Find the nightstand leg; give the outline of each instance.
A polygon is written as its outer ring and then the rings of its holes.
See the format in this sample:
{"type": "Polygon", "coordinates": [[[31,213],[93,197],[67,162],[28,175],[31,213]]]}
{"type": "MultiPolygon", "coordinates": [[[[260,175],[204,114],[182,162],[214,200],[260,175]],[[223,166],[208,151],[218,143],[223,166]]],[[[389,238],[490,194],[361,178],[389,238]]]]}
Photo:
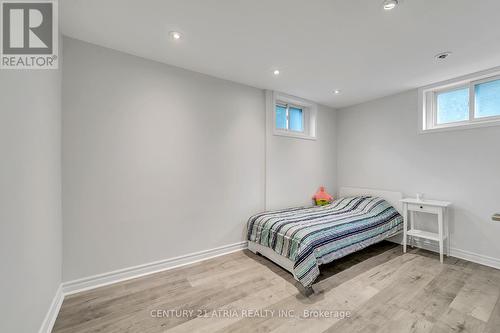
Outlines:
{"type": "Polygon", "coordinates": [[[444,210],[444,217],[443,217],[446,228],[445,227],[446,233],[446,244],[447,256],[450,256],[450,252],[451,246],[450,240],[449,221],[448,213],[446,207],[444,210]]]}
{"type": "Polygon", "coordinates": [[[408,216],[408,212],[407,203],[404,203],[403,214],[403,252],[406,253],[407,249],[407,234],[408,216]]]}
{"type": "Polygon", "coordinates": [[[444,251],[443,243],[444,239],[443,228],[443,212],[441,208],[438,213],[438,220],[439,238],[439,244],[440,258],[440,262],[443,263],[443,249],[444,251]]]}
{"type": "MultiPolygon", "coordinates": [[[[415,228],[415,224],[414,226],[415,220],[415,213],[414,211],[410,211],[410,230],[414,230],[415,228]]],[[[413,248],[415,245],[415,238],[412,236],[410,236],[409,241],[410,246],[413,248]]]]}

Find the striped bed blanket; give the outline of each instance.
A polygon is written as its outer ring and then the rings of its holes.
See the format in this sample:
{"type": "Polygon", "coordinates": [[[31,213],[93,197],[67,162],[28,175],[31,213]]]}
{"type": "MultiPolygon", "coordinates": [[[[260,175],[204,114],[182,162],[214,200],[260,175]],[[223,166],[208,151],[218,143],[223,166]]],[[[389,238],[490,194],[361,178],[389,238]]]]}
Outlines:
{"type": "Polygon", "coordinates": [[[395,208],[382,198],[376,197],[361,196],[341,198],[325,206],[304,207],[287,209],[256,214],[248,220],[248,240],[270,248],[294,262],[293,274],[296,279],[306,287],[310,287],[320,273],[319,266],[325,264],[388,238],[402,229],[402,217],[395,208]]]}

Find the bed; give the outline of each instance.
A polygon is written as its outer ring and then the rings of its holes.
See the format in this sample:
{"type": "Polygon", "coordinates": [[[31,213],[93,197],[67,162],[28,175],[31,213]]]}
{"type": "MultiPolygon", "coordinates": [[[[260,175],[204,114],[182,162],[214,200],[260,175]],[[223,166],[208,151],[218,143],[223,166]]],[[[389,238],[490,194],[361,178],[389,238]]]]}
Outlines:
{"type": "Polygon", "coordinates": [[[325,206],[299,207],[260,213],[253,216],[248,220],[248,247],[250,251],[261,254],[290,272],[305,287],[311,287],[320,272],[318,267],[383,240],[394,236],[402,231],[403,221],[401,214],[402,209],[401,204],[402,194],[398,192],[347,187],[342,187],[339,193],[339,197],[330,204],[325,206]]]}

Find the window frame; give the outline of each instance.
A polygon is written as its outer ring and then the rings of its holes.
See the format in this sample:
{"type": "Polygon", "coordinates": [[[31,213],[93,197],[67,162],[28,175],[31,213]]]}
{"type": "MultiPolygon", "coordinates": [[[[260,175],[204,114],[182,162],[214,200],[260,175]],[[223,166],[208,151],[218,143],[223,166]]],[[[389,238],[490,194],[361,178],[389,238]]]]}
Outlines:
{"type": "Polygon", "coordinates": [[[480,117],[476,117],[476,100],[475,87],[480,84],[496,81],[500,81],[500,74],[491,77],[478,80],[471,82],[472,92],[470,92],[470,101],[469,103],[471,104],[470,109],[471,107],[470,119],[471,119],[475,121],[500,121],[500,115],[492,116],[480,117]]]}
{"type": "Polygon", "coordinates": [[[301,105],[284,102],[280,100],[276,100],[274,109],[275,125],[275,130],[278,131],[289,132],[293,133],[304,134],[306,130],[306,119],[305,115],[307,112],[307,108],[301,105]],[[303,112],[301,112],[302,120],[302,131],[298,131],[290,129],[290,120],[289,109],[291,108],[299,109],[303,112]],[[277,128],[276,123],[276,108],[277,106],[281,106],[286,108],[286,127],[285,129],[281,128],[277,128]]]}
{"type": "Polygon", "coordinates": [[[317,140],[317,109],[318,107],[316,103],[300,98],[279,92],[266,90],[266,127],[268,127],[267,131],[274,136],[288,137],[290,138],[310,140],[317,140]],[[303,132],[279,129],[276,126],[276,104],[293,106],[302,109],[303,125],[303,132]]]}
{"type": "Polygon", "coordinates": [[[500,115],[496,116],[476,117],[476,86],[480,84],[500,80],[500,67],[494,69],[481,72],[456,79],[450,80],[424,87],[419,89],[419,132],[421,133],[472,128],[500,125],[500,115]],[[437,124],[437,99],[439,94],[466,88],[469,90],[469,108],[468,119],[464,121],[451,122],[442,124],[437,124]]]}
{"type": "Polygon", "coordinates": [[[465,125],[469,122],[471,115],[471,91],[469,85],[458,85],[454,86],[438,89],[434,90],[432,93],[432,107],[430,111],[430,114],[432,118],[431,122],[433,128],[437,128],[444,127],[465,125]],[[451,122],[440,124],[438,122],[438,96],[441,94],[447,93],[455,91],[462,90],[463,89],[468,89],[469,95],[469,105],[468,118],[467,120],[451,122]]]}

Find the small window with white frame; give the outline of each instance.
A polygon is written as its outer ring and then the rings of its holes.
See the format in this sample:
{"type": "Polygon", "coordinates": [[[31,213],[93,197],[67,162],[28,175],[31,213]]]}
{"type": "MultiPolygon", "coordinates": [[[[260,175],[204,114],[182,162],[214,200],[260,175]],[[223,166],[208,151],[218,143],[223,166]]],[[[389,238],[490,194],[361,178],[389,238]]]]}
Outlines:
{"type": "Polygon", "coordinates": [[[500,73],[484,72],[482,74],[478,74],[455,80],[448,81],[442,84],[437,84],[421,89],[420,97],[422,102],[422,106],[421,110],[422,116],[422,130],[427,131],[447,129],[454,129],[464,127],[475,127],[495,125],[500,125],[500,73]]]}
{"type": "Polygon", "coordinates": [[[274,135],[315,140],[316,138],[316,124],[317,106],[315,103],[296,97],[276,92],[269,92],[271,97],[269,107],[270,115],[273,126],[272,130],[274,135]]]}

